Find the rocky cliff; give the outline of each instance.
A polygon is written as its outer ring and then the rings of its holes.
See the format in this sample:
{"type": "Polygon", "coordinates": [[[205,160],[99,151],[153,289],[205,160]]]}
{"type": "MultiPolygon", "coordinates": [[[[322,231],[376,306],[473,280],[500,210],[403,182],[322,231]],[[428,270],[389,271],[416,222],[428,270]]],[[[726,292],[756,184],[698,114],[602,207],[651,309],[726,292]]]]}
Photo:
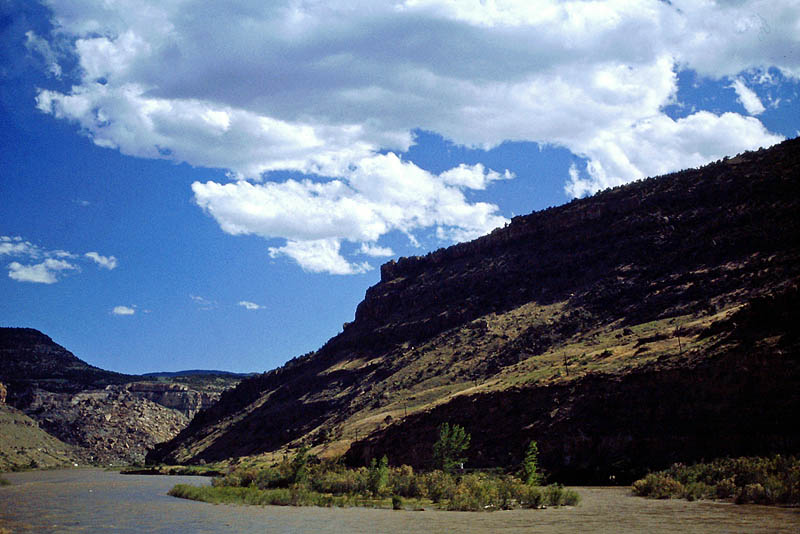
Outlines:
{"type": "Polygon", "coordinates": [[[0,328],[0,378],[8,384],[8,402],[35,420],[37,428],[72,446],[70,454],[84,462],[104,464],[123,464],[142,463],[148,450],[158,443],[174,437],[195,414],[213,404],[224,390],[238,383],[239,378],[233,375],[219,376],[200,375],[161,377],[141,377],[110,372],[87,364],[40,332],[23,328],[0,328]]]}
{"type": "Polygon", "coordinates": [[[401,258],[382,267],[380,283],[369,289],[352,322],[317,352],[292,360],[283,367],[245,381],[192,421],[176,438],[154,450],[149,459],[187,462],[280,452],[306,441],[321,455],[344,455],[355,464],[385,453],[391,462],[427,466],[437,425],[444,421],[462,422],[473,435],[471,464],[513,466],[531,438],[539,441],[546,469],[580,480],[595,480],[618,473],[625,477],[679,458],[685,460],[722,454],[800,450],[800,436],[788,419],[800,406],[797,393],[798,351],[790,320],[771,325],[740,320],[764,301],[793,302],[800,277],[800,140],[793,141],[666,176],[644,180],[516,219],[482,238],[415,258],[401,258]]]}

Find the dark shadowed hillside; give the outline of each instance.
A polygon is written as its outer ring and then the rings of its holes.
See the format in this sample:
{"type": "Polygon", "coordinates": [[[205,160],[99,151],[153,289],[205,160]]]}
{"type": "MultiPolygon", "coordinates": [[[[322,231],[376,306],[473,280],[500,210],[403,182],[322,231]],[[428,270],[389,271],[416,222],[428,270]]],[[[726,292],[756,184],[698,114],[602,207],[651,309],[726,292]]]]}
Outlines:
{"type": "Polygon", "coordinates": [[[791,140],[776,146],[662,177],[645,180],[523,217],[475,241],[383,265],[380,283],[368,289],[352,323],[317,352],[292,360],[283,367],[245,381],[193,420],[189,427],[149,456],[154,461],[188,462],[278,452],[307,440],[323,455],[345,454],[355,464],[386,453],[391,462],[427,466],[437,425],[445,420],[463,424],[473,435],[470,466],[515,465],[529,440],[538,440],[545,468],[571,480],[601,480],[611,475],[625,477],[674,461],[729,454],[800,450],[800,432],[793,421],[798,409],[799,360],[795,333],[800,247],[800,140],[791,140]]]}
{"type": "Polygon", "coordinates": [[[87,387],[104,387],[110,384],[119,384],[131,381],[134,377],[104,370],[90,365],[75,356],[63,347],[55,343],[51,338],[36,330],[28,328],[0,328],[0,361],[2,365],[0,372],[0,379],[15,386],[25,384],[40,384],[51,390],[78,391],[87,387]]]}

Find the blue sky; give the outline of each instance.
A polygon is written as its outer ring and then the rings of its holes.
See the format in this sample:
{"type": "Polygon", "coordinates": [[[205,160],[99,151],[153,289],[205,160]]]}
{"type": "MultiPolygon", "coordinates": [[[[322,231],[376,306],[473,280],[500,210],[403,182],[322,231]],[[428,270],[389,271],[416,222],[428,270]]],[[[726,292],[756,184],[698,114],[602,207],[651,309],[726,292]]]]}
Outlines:
{"type": "Polygon", "coordinates": [[[800,127],[800,9],[794,1],[557,2],[412,0],[387,2],[353,1],[197,2],[193,0],[0,1],[0,325],[38,328],[94,366],[130,373],[198,368],[261,372],[318,347],[350,321],[366,289],[379,280],[379,265],[392,258],[420,254],[481,235],[519,215],[563,203],[607,187],[700,164],[798,135],[800,127]]]}

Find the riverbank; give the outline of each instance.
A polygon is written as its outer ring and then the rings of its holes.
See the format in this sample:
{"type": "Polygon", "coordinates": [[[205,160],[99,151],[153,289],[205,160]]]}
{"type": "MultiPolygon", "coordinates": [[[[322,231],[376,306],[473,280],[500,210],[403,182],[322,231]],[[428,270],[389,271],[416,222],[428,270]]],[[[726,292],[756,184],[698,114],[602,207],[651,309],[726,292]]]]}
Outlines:
{"type": "Polygon", "coordinates": [[[166,492],[177,483],[200,483],[196,477],[122,475],[97,469],[76,469],[61,471],[37,471],[3,474],[12,485],[0,488],[0,526],[16,534],[73,534],[89,532],[96,534],[139,534],[144,531],[159,534],[182,534],[199,531],[208,534],[293,532],[298,534],[352,532],[407,534],[459,532],[466,534],[501,531],[505,534],[564,534],[578,532],[629,534],[645,532],[657,534],[758,534],[762,533],[793,534],[800,531],[800,510],[750,505],[737,506],[712,501],[654,500],[632,496],[629,487],[576,487],[582,498],[580,506],[573,508],[550,508],[536,511],[516,510],[481,513],[437,511],[400,511],[364,508],[341,508],[214,505],[169,497],[166,492]]]}
{"type": "Polygon", "coordinates": [[[635,495],[659,499],[682,498],[692,501],[700,499],[720,499],[727,500],[740,504],[750,504],[800,506],[800,459],[790,456],[775,455],[771,457],[747,457],[718,459],[711,462],[688,465],[677,463],[672,465],[669,469],[649,474],[633,483],[632,490],[635,495]]]}
{"type": "Polygon", "coordinates": [[[536,483],[542,479],[535,469],[535,462],[531,462],[531,475],[529,484],[511,474],[478,471],[467,473],[440,470],[417,472],[409,466],[390,467],[385,456],[379,461],[373,459],[369,467],[349,468],[334,460],[323,460],[307,454],[307,449],[302,448],[291,460],[287,457],[276,465],[244,464],[232,469],[225,476],[212,479],[212,487],[197,487],[177,484],[170,492],[172,496],[205,502],[261,505],[346,507],[351,506],[388,507],[395,509],[414,509],[429,508],[454,511],[491,511],[524,508],[534,509],[546,506],[576,506],[580,500],[579,494],[558,484],[540,487],[536,483]]]}

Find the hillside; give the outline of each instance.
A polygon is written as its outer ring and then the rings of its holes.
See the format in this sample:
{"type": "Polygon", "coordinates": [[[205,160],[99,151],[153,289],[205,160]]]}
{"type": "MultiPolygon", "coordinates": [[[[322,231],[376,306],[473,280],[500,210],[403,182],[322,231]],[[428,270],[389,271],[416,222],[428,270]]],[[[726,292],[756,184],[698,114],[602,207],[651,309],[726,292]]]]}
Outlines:
{"type": "Polygon", "coordinates": [[[104,387],[110,384],[121,384],[131,381],[134,377],[101,369],[84,362],[63,347],[53,342],[51,338],[36,330],[28,328],[0,328],[0,361],[2,365],[0,372],[0,381],[17,384],[23,383],[43,387],[52,391],[77,391],[89,387],[104,387]]]}
{"type": "Polygon", "coordinates": [[[157,443],[173,438],[198,411],[213,404],[224,390],[238,383],[241,377],[230,374],[203,374],[139,376],[119,374],[91,366],[41,332],[26,328],[0,328],[0,395],[10,406],[4,406],[10,412],[4,416],[4,440],[0,440],[0,457],[7,466],[26,464],[32,459],[42,467],[67,457],[79,458],[81,462],[124,464],[143,462],[147,451],[157,443]],[[35,453],[41,449],[60,452],[53,457],[35,453]],[[15,435],[24,430],[24,436],[18,445],[15,435]],[[16,450],[23,446],[24,454],[16,450]]]}
{"type": "Polygon", "coordinates": [[[797,323],[800,227],[800,139],[666,176],[644,180],[523,217],[475,241],[383,265],[380,282],[368,290],[351,323],[317,352],[292,360],[279,369],[243,381],[172,440],[150,454],[150,461],[195,462],[247,455],[276,454],[307,441],[322,455],[342,455],[355,464],[385,453],[394,464],[428,465],[437,425],[445,420],[464,425],[473,437],[469,466],[510,466],[518,463],[529,439],[538,440],[544,467],[564,480],[601,481],[610,476],[625,478],[672,461],[731,454],[800,450],[800,430],[792,422],[800,406],[798,342],[791,326],[797,323]]]}
{"type": "Polygon", "coordinates": [[[49,468],[62,466],[84,461],[85,458],[78,449],[62,442],[44,431],[39,427],[38,423],[20,411],[12,407],[0,402],[0,472],[36,467],[43,468],[49,468]]]}

